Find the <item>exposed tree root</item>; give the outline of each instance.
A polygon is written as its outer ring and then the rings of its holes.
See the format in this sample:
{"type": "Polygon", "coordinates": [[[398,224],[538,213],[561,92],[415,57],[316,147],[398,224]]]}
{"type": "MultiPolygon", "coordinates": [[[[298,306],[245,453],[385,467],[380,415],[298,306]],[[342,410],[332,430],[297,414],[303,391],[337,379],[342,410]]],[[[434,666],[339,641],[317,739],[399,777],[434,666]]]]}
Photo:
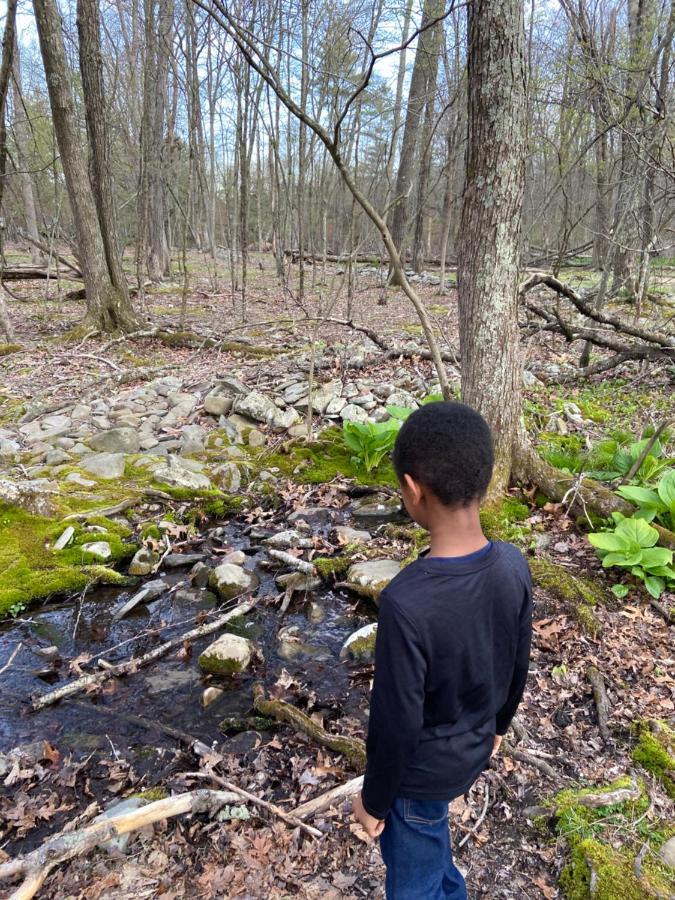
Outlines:
{"type": "Polygon", "coordinates": [[[305,714],[292,705],[282,700],[274,699],[266,699],[262,685],[258,684],[253,687],[254,706],[261,715],[288,723],[322,745],[345,756],[354,767],[359,770],[365,769],[366,759],[365,742],[359,739],[331,734],[305,714]]]}
{"type": "Polygon", "coordinates": [[[585,672],[593,690],[593,694],[598,714],[598,725],[601,736],[604,742],[609,744],[611,737],[608,725],[608,719],[610,712],[610,706],[606,691],[604,679],[599,670],[595,666],[590,665],[585,672]]]}

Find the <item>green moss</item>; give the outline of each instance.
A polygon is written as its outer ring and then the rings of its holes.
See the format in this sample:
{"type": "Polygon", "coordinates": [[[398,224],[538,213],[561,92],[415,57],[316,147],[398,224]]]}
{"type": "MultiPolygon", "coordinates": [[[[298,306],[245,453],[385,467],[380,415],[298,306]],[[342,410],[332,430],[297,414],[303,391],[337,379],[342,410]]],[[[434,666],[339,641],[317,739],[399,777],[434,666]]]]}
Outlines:
{"type": "Polygon", "coordinates": [[[248,717],[228,717],[222,720],[218,726],[219,730],[226,733],[238,733],[246,731],[265,731],[276,727],[276,721],[267,717],[259,716],[250,716],[248,717]]]}
{"type": "Polygon", "coordinates": [[[319,576],[325,580],[332,578],[336,578],[345,575],[352,562],[351,557],[347,552],[347,548],[345,548],[345,555],[341,555],[332,557],[320,557],[316,558],[312,561],[319,576]]]}
{"type": "Polygon", "coordinates": [[[321,432],[317,439],[310,444],[300,439],[286,442],[278,453],[270,454],[264,449],[258,454],[257,461],[261,468],[278,467],[283,475],[299,483],[319,484],[327,483],[340,476],[354,479],[357,483],[372,485],[384,485],[396,487],[398,483],[390,460],[386,459],[372,472],[366,473],[359,464],[352,459],[352,453],[343,443],[341,430],[335,427],[329,427],[321,432]]]}
{"type": "Polygon", "coordinates": [[[375,628],[369,635],[357,639],[351,642],[348,647],[349,656],[353,661],[368,662],[372,662],[374,657],[377,632],[375,628]]]}
{"type": "Polygon", "coordinates": [[[669,727],[666,722],[659,720],[653,720],[639,723],[636,728],[638,735],[638,742],[632,753],[632,759],[660,780],[671,798],[675,799],[675,731],[669,727]]]}
{"type": "Polygon", "coordinates": [[[618,789],[633,786],[632,778],[625,776],[602,788],[569,789],[560,793],[547,804],[554,808],[557,822],[556,831],[567,840],[571,850],[571,860],[561,875],[560,886],[563,896],[569,900],[642,900],[652,897],[668,896],[675,884],[672,873],[657,861],[656,852],[672,829],[665,824],[663,828],[649,820],[650,799],[641,783],[639,798],[610,806],[592,809],[579,802],[584,795],[613,792],[618,789]],[[635,875],[634,864],[637,853],[645,842],[651,851],[645,858],[642,873],[639,877],[635,875]],[[625,847],[610,846],[619,834],[629,836],[625,847]]]}
{"type": "Polygon", "coordinates": [[[603,589],[595,582],[590,579],[573,574],[566,568],[542,556],[528,560],[534,583],[564,604],[566,609],[574,616],[585,631],[596,637],[601,625],[593,612],[593,607],[600,603],[606,602],[607,596],[603,589]]]}
{"type": "Polygon", "coordinates": [[[217,499],[212,500],[207,503],[201,505],[201,510],[207,517],[219,519],[227,518],[240,512],[245,503],[246,498],[241,496],[233,495],[222,495],[217,499]]]}
{"type": "Polygon", "coordinates": [[[141,530],[141,536],[144,541],[149,539],[160,540],[162,539],[162,533],[156,523],[146,523],[141,530]]]}
{"type": "Polygon", "coordinates": [[[201,653],[198,660],[200,668],[207,673],[221,675],[231,675],[240,673],[243,669],[242,663],[234,659],[222,659],[205,653],[201,653]]]}
{"type": "Polygon", "coordinates": [[[0,344],[0,358],[20,351],[24,349],[21,345],[8,343],[6,344],[0,344]]]}
{"type": "Polygon", "coordinates": [[[0,615],[26,608],[33,601],[54,595],[78,592],[95,582],[125,583],[125,578],[82,549],[83,544],[96,541],[105,541],[111,548],[113,561],[131,556],[136,548],[122,541],[123,528],[107,520],[100,520],[107,531],[100,533],[87,532],[78,522],[65,522],[32,515],[13,507],[0,504],[0,615]],[[51,549],[69,523],[76,530],[71,544],[59,552],[51,549]]]}
{"type": "Polygon", "coordinates": [[[160,800],[165,799],[170,795],[167,789],[162,787],[156,786],[131,795],[132,798],[137,798],[146,802],[147,803],[154,802],[160,800]]]}
{"type": "Polygon", "coordinates": [[[490,540],[516,541],[523,536],[524,528],[518,524],[526,519],[529,515],[529,508],[517,498],[512,496],[507,496],[495,503],[486,504],[480,511],[480,518],[483,531],[490,540]]]}

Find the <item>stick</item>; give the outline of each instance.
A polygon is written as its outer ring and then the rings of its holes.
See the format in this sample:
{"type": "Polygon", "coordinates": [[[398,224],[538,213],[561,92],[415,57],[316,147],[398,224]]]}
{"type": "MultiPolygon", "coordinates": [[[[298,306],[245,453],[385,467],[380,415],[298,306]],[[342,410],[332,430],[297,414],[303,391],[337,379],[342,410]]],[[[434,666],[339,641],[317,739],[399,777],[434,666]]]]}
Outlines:
{"type": "Polygon", "coordinates": [[[128,660],[98,673],[86,675],[55,690],[36,697],[32,703],[33,710],[37,711],[82,691],[93,685],[99,685],[113,677],[130,674],[165,655],[168,651],[186,641],[194,640],[212,633],[222,628],[234,617],[248,613],[256,604],[257,598],[252,598],[241,603],[235,608],[212,622],[198,627],[178,637],[169,640],[140,657],[128,660]]]}
{"type": "Polygon", "coordinates": [[[211,780],[223,788],[236,794],[254,804],[269,811],[291,826],[300,828],[314,838],[320,838],[324,835],[320,830],[303,822],[294,812],[288,813],[276,805],[254,795],[217,775],[212,772],[193,772],[184,774],[180,777],[189,778],[195,778],[205,780],[211,780]]]}
{"type": "Polygon", "coordinates": [[[12,664],[15,658],[23,646],[23,642],[19,642],[11,654],[8,660],[0,670],[0,675],[4,673],[12,664]]]}
{"type": "Polygon", "coordinates": [[[558,773],[547,763],[543,760],[534,757],[525,751],[518,750],[511,746],[507,741],[503,741],[501,751],[515,760],[538,769],[553,781],[560,781],[564,776],[558,773]]]}
{"type": "Polygon", "coordinates": [[[361,791],[363,783],[363,776],[359,776],[314,798],[295,808],[291,813],[296,817],[300,819],[310,818],[319,813],[324,811],[337,804],[352,797],[361,791]]]}
{"type": "Polygon", "coordinates": [[[472,835],[476,833],[485,818],[489,803],[489,790],[486,782],[485,791],[485,798],[483,808],[478,819],[472,827],[458,843],[458,847],[462,847],[469,839],[472,835]]]}
{"type": "Polygon", "coordinates": [[[669,424],[668,419],[661,423],[647,442],[638,457],[635,461],[626,475],[620,480],[619,485],[623,485],[629,482],[636,474],[640,469],[646,458],[649,454],[660,436],[669,424]]]}
{"type": "Polygon", "coordinates": [[[289,553],[282,551],[271,549],[266,549],[267,554],[287,566],[295,569],[305,574],[312,575],[316,575],[316,570],[312,564],[296,557],[289,553]]]}
{"type": "Polygon", "coordinates": [[[604,679],[599,670],[594,665],[589,665],[586,671],[586,675],[592,687],[593,693],[598,715],[598,726],[603,742],[607,744],[611,741],[611,736],[608,725],[608,718],[610,714],[610,705],[607,697],[604,679]]]}
{"type": "Polygon", "coordinates": [[[25,874],[25,881],[11,896],[8,900],[30,900],[40,888],[53,868],[66,860],[82,855],[111,839],[130,832],[141,829],[158,821],[188,813],[206,812],[213,815],[224,805],[240,802],[240,795],[233,792],[199,789],[150,803],[138,809],[92,824],[74,832],[57,834],[26,856],[0,866],[0,879],[10,878],[18,874],[25,874]]]}

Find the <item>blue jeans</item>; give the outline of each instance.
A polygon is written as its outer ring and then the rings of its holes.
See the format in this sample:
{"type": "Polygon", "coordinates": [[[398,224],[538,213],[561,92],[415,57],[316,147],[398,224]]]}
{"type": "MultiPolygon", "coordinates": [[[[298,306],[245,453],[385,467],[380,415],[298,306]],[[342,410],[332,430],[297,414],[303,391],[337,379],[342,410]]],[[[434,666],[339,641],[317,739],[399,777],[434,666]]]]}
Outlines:
{"type": "Polygon", "coordinates": [[[466,886],[462,875],[453,863],[448,822],[448,804],[444,801],[428,801],[396,798],[385,821],[385,827],[380,839],[380,848],[386,868],[386,900],[467,900],[466,886]]]}

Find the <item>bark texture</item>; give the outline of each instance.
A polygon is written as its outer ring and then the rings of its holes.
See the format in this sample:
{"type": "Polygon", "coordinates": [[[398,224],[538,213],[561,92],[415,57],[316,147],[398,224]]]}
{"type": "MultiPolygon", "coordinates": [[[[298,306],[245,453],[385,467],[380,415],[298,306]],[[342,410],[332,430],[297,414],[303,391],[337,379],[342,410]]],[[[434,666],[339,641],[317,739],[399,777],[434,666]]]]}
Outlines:
{"type": "Polygon", "coordinates": [[[524,185],[525,135],[525,88],[523,10],[518,0],[475,0],[469,5],[468,106],[468,136],[466,184],[462,211],[458,267],[458,290],[463,401],[482,412],[495,436],[496,465],[490,494],[497,495],[508,485],[512,453],[520,416],[521,392],[521,370],[517,319],[519,244],[524,185]]]}

